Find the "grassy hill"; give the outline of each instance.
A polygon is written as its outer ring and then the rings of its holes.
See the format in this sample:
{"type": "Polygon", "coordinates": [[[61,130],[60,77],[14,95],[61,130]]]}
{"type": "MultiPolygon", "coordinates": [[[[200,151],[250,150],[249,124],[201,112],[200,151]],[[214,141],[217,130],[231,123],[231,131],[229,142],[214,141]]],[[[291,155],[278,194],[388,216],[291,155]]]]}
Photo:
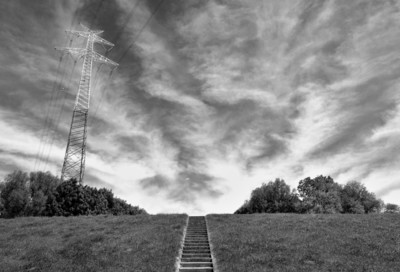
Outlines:
{"type": "MultiPolygon", "coordinates": [[[[400,271],[400,216],[395,214],[369,215],[310,215],[288,214],[255,214],[251,215],[207,215],[210,239],[219,272],[296,271],[400,271]]],[[[69,271],[73,272],[88,271],[120,271],[151,272],[174,271],[175,260],[178,255],[184,227],[187,219],[187,215],[141,215],[139,216],[101,216],[61,217],[45,218],[35,217],[11,219],[0,219],[0,271],[69,271]]]]}
{"type": "Polygon", "coordinates": [[[141,215],[137,216],[54,217],[50,218],[29,217],[6,220],[0,218],[0,272],[15,271],[69,271],[73,272],[108,271],[141,271],[145,272],[154,271],[174,271],[175,260],[178,254],[185,224],[186,224],[187,215],[141,215]]]}
{"type": "Polygon", "coordinates": [[[262,271],[319,271],[377,271],[381,272],[400,271],[400,216],[387,214],[353,215],[311,215],[289,214],[255,214],[251,215],[207,215],[210,239],[219,272],[249,271],[253,272],[262,271]]]}

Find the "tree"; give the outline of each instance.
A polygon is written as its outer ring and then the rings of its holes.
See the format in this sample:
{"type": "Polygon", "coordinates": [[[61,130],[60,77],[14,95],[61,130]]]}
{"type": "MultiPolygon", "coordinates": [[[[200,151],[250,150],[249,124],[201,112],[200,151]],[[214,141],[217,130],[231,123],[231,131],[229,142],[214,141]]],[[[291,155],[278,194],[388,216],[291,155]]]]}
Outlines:
{"type": "Polygon", "coordinates": [[[387,203],[385,207],[385,213],[400,213],[400,209],[399,205],[390,203],[387,203]]]}
{"type": "Polygon", "coordinates": [[[342,211],[341,201],[340,194],[341,189],[340,185],[333,181],[332,177],[326,177],[321,175],[312,179],[309,177],[300,181],[298,186],[298,190],[299,194],[302,199],[300,210],[303,212],[312,213],[337,213],[342,211]]]}
{"type": "Polygon", "coordinates": [[[247,200],[245,200],[245,202],[239,209],[234,212],[234,214],[250,214],[252,213],[249,206],[249,201],[247,200]]]}
{"type": "Polygon", "coordinates": [[[72,179],[60,184],[60,180],[49,172],[31,172],[29,177],[27,173],[20,171],[14,171],[5,178],[5,181],[0,183],[0,217],[31,216],[68,216],[105,214],[109,213],[117,215],[124,214],[131,215],[142,214],[146,214],[146,211],[136,206],[132,206],[125,201],[114,197],[112,191],[104,188],[100,189],[81,185],[77,181],[72,179]]]}
{"type": "MultiPolygon", "coordinates": [[[[89,198],[86,191],[82,185],[78,183],[76,179],[72,179],[62,183],[57,187],[55,194],[56,208],[57,213],[53,215],[69,216],[84,215],[89,215],[90,209],[89,198]]],[[[53,199],[50,200],[53,201],[53,199]]]]}
{"type": "Polygon", "coordinates": [[[286,184],[284,180],[278,178],[273,182],[271,181],[267,184],[263,183],[262,186],[252,191],[251,196],[249,201],[245,203],[242,207],[238,209],[235,213],[284,213],[295,212],[295,204],[298,200],[296,194],[290,190],[290,186],[286,184]]]}
{"type": "Polygon", "coordinates": [[[13,217],[25,215],[28,206],[30,202],[29,183],[28,185],[29,179],[27,173],[17,170],[12,173],[6,176],[5,180],[2,186],[0,197],[2,199],[4,212],[6,217],[13,217]]]}
{"type": "Polygon", "coordinates": [[[84,190],[86,191],[88,198],[90,209],[89,213],[95,215],[108,213],[108,202],[106,197],[100,190],[88,186],[84,186],[84,190]]]}
{"type": "Polygon", "coordinates": [[[5,185],[4,183],[0,183],[0,217],[3,217],[5,214],[4,202],[2,196],[1,198],[1,193],[4,189],[5,185]]]}
{"type": "Polygon", "coordinates": [[[137,206],[132,206],[129,204],[124,200],[118,198],[114,198],[113,202],[114,202],[112,210],[112,214],[115,215],[130,215],[147,214],[147,212],[143,209],[142,209],[137,206]]]}
{"type": "Polygon", "coordinates": [[[374,194],[369,192],[364,185],[359,182],[355,181],[349,181],[343,188],[341,192],[341,196],[343,211],[345,213],[364,213],[379,212],[382,207],[380,200],[376,198],[374,194]]]}
{"type": "Polygon", "coordinates": [[[50,196],[53,196],[56,191],[56,189],[60,182],[60,180],[49,172],[44,172],[38,171],[40,172],[30,172],[30,192],[32,200],[30,204],[29,211],[30,215],[39,216],[46,215],[46,207],[47,201],[50,196]]]}
{"type": "Polygon", "coordinates": [[[115,198],[111,190],[108,190],[104,188],[100,189],[93,188],[79,184],[76,180],[72,179],[70,180],[59,184],[54,195],[49,197],[46,204],[46,214],[50,216],[58,215],[65,216],[90,215],[95,215],[111,213],[115,215],[120,215],[124,214],[129,215],[146,214],[146,211],[136,206],[132,206],[121,199],[115,198]]]}

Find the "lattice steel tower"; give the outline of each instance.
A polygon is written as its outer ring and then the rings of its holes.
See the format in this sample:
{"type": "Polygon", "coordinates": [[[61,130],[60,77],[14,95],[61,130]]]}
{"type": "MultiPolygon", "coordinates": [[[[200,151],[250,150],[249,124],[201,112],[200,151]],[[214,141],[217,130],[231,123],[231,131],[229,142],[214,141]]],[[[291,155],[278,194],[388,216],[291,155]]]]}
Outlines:
{"type": "Polygon", "coordinates": [[[112,47],[115,45],[97,36],[104,31],[92,30],[82,25],[85,31],[66,30],[67,34],[73,35],[87,39],[86,48],[72,48],[68,47],[62,48],[55,48],[65,54],[69,54],[77,58],[83,58],[83,66],[77,95],[74,107],[66,151],[62,169],[61,178],[64,181],[73,178],[82,184],[85,168],[86,147],[87,129],[87,122],[89,107],[91,88],[91,77],[93,62],[98,62],[112,65],[116,67],[118,64],[114,62],[94,51],[94,44],[97,43],[112,47]]]}

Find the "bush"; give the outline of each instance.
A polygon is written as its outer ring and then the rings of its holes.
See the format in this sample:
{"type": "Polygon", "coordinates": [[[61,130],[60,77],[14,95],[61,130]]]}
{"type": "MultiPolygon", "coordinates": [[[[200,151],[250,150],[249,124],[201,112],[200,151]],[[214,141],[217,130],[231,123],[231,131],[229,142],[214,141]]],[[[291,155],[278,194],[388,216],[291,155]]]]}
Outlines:
{"type": "MultiPolygon", "coordinates": [[[[289,212],[302,213],[326,213],[330,214],[339,213],[365,213],[380,212],[384,205],[382,200],[377,199],[374,194],[369,192],[361,183],[354,181],[349,182],[343,187],[334,181],[330,176],[326,177],[321,175],[312,179],[308,177],[300,181],[298,187],[299,196],[295,191],[290,192],[290,188],[282,179],[277,179],[273,182],[270,182],[252,191],[250,199],[243,204],[234,214],[267,213],[285,213],[289,212]]],[[[389,206],[388,212],[397,211],[393,206],[389,206]]]]}
{"type": "Polygon", "coordinates": [[[400,209],[399,205],[390,203],[387,203],[385,207],[385,213],[400,213],[400,209]]]}
{"type": "Polygon", "coordinates": [[[143,209],[142,209],[137,206],[132,206],[129,204],[124,200],[118,198],[114,198],[113,202],[113,206],[112,211],[111,209],[113,215],[130,215],[147,214],[147,212],[143,209]]]}
{"type": "Polygon", "coordinates": [[[28,182],[29,180],[27,173],[18,170],[6,176],[5,181],[2,186],[2,188],[0,196],[2,200],[3,205],[4,217],[11,217],[22,216],[26,214],[27,208],[30,201],[29,186],[28,182]]]}
{"type": "Polygon", "coordinates": [[[321,175],[312,179],[308,177],[306,179],[300,180],[298,187],[299,194],[302,199],[301,211],[309,213],[338,213],[342,211],[341,201],[340,194],[341,188],[339,184],[335,183],[331,177],[326,177],[321,175]]]}
{"type": "Polygon", "coordinates": [[[299,201],[296,194],[290,190],[290,186],[286,184],[284,180],[277,178],[273,183],[272,181],[267,184],[262,184],[262,186],[252,191],[251,195],[250,200],[235,212],[236,214],[251,213],[288,213],[296,211],[295,204],[299,201]]]}
{"type": "Polygon", "coordinates": [[[40,172],[30,172],[30,187],[31,201],[29,206],[29,210],[28,214],[34,216],[39,216],[46,215],[46,204],[49,197],[53,197],[57,187],[60,183],[59,177],[54,176],[49,172],[44,172],[38,171],[40,172]]]}
{"type": "Polygon", "coordinates": [[[0,183],[0,217],[30,216],[66,216],[87,215],[110,214],[120,215],[122,214],[133,215],[146,213],[146,211],[136,206],[132,206],[121,199],[114,197],[112,191],[104,188],[100,189],[81,185],[75,180],[71,180],[61,183],[59,179],[48,172],[31,172],[30,175],[21,171],[15,171],[6,177],[4,182],[0,183]]]}
{"type": "Polygon", "coordinates": [[[364,185],[359,182],[355,181],[351,181],[346,184],[343,188],[341,192],[341,201],[344,213],[364,213],[379,212],[381,209],[381,202],[376,198],[374,194],[369,192],[364,185]]]}
{"type": "Polygon", "coordinates": [[[87,186],[80,185],[76,180],[70,180],[60,184],[57,188],[54,197],[48,199],[47,206],[48,215],[74,216],[79,215],[93,215],[106,214],[110,213],[114,215],[133,215],[146,213],[146,211],[135,206],[132,206],[122,199],[115,198],[111,190],[103,189],[98,189],[87,186]]]}

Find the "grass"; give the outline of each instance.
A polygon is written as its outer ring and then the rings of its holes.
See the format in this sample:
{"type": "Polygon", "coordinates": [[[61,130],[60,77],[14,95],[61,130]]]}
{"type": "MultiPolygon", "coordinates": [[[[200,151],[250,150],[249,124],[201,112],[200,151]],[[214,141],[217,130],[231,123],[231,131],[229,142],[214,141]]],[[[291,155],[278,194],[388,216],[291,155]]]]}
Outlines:
{"type": "Polygon", "coordinates": [[[262,271],[352,271],[375,271],[379,272],[400,271],[400,216],[387,214],[361,215],[307,215],[285,214],[255,214],[251,215],[207,215],[210,239],[219,272],[249,271],[253,272],[262,271]]]}
{"type": "Polygon", "coordinates": [[[0,219],[0,272],[21,271],[71,271],[75,272],[106,271],[118,272],[123,271],[147,272],[152,271],[174,271],[175,260],[177,259],[187,215],[140,215],[136,216],[124,216],[62,217],[44,218],[34,217],[11,219],[0,219]]]}

